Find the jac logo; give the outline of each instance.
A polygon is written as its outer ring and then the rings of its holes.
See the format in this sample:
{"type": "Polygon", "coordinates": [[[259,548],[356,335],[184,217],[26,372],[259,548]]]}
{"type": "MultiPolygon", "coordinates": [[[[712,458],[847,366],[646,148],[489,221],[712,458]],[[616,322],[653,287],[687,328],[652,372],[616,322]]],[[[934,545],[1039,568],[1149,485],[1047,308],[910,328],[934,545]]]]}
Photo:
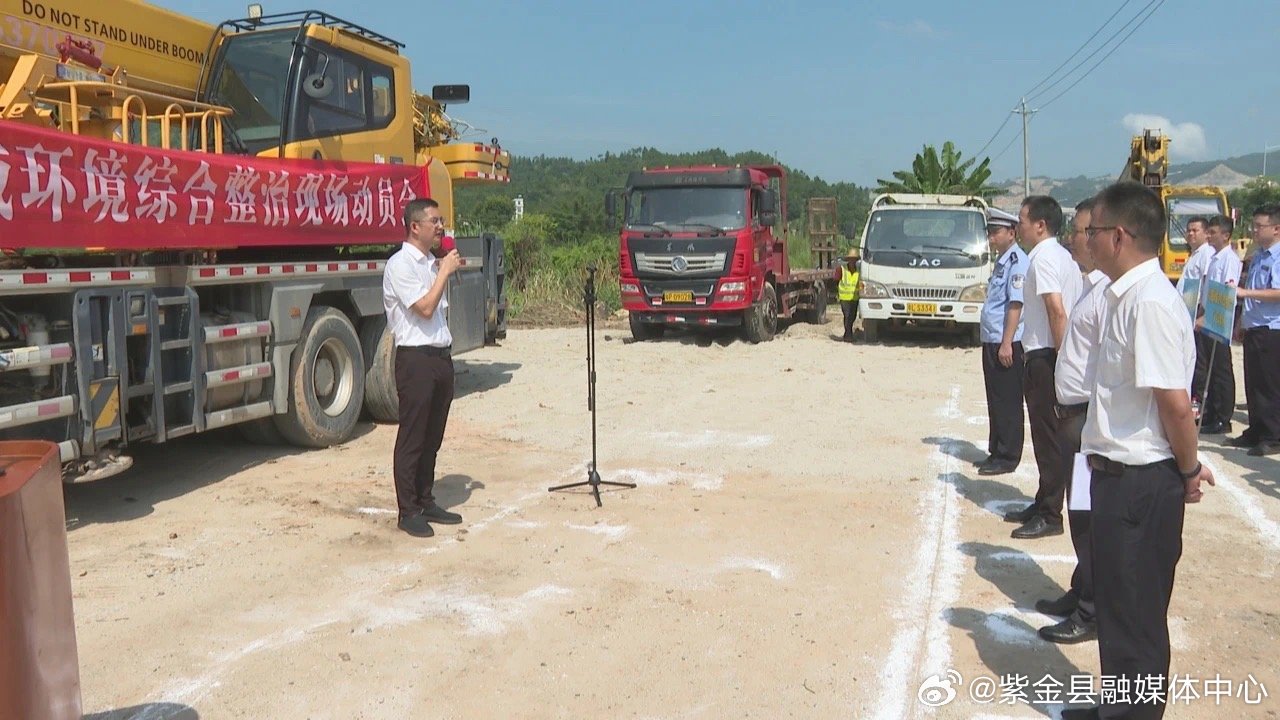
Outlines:
{"type": "Polygon", "coordinates": [[[914,258],[909,261],[909,266],[914,267],[923,267],[927,266],[938,267],[941,265],[940,259],[914,258]]]}

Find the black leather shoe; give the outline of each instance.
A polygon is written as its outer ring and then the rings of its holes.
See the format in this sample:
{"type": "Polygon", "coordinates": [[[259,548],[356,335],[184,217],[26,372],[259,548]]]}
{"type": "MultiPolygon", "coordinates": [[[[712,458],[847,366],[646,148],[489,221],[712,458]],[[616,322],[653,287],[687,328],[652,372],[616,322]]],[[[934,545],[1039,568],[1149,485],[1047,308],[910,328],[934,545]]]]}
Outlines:
{"type": "Polygon", "coordinates": [[[1063,534],[1064,530],[1062,522],[1052,523],[1040,515],[1036,515],[1011,533],[1011,537],[1017,539],[1033,539],[1063,534]]]}
{"type": "Polygon", "coordinates": [[[1061,716],[1063,720],[1100,720],[1100,713],[1097,707],[1092,708],[1076,709],[1064,709],[1061,716]]]}
{"type": "Polygon", "coordinates": [[[1005,513],[1003,517],[1004,521],[1021,524],[1025,523],[1037,515],[1038,507],[1035,503],[1033,503],[1020,510],[1005,513]]]}
{"type": "Polygon", "coordinates": [[[462,522],[462,517],[458,514],[448,511],[433,503],[423,509],[422,516],[428,521],[433,523],[448,524],[458,524],[462,522]]]}
{"type": "Polygon", "coordinates": [[[1224,445],[1237,448],[1251,449],[1259,444],[1254,438],[1250,437],[1245,434],[1233,438],[1228,438],[1223,441],[1224,445]]]}
{"type": "Polygon", "coordinates": [[[1202,424],[1200,428],[1199,433],[1203,435],[1220,434],[1229,434],[1232,430],[1231,422],[1216,422],[1218,423],[1202,424]]]}
{"type": "Polygon", "coordinates": [[[1049,642],[1060,644],[1075,644],[1095,640],[1097,635],[1096,625],[1079,623],[1074,618],[1068,617],[1059,623],[1038,629],[1038,634],[1041,638],[1049,642]]]}
{"type": "Polygon", "coordinates": [[[1247,454],[1255,457],[1276,455],[1280,455],[1280,441],[1268,441],[1256,445],[1249,450],[1247,454]]]}
{"type": "Polygon", "coordinates": [[[977,469],[977,473],[982,476],[989,476],[1005,474],[1013,472],[1017,469],[1017,464],[1010,461],[997,460],[992,462],[981,464],[977,469]]]}
{"type": "Polygon", "coordinates": [[[434,531],[428,523],[426,518],[421,513],[407,518],[401,518],[397,524],[398,528],[411,536],[424,538],[434,536],[434,531]]]}
{"type": "Polygon", "coordinates": [[[1078,597],[1075,592],[1069,591],[1056,600],[1038,600],[1035,604],[1036,611],[1046,615],[1055,616],[1065,618],[1069,617],[1078,608],[1078,597]]]}

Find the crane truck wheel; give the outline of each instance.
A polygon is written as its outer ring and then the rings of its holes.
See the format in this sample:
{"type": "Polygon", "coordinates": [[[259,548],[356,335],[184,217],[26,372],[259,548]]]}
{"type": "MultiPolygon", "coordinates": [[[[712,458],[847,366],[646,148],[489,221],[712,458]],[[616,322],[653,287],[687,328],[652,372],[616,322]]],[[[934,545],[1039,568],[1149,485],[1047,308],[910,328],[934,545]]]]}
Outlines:
{"type": "Polygon", "coordinates": [[[363,321],[360,331],[360,344],[363,351],[365,372],[364,410],[371,419],[378,422],[396,422],[398,418],[398,399],[394,375],[394,336],[388,329],[385,315],[374,315],[363,321]]]}
{"type": "Polygon", "coordinates": [[[289,375],[288,412],[274,416],[275,423],[282,436],[292,444],[305,447],[326,447],[343,442],[352,435],[362,409],[365,381],[364,363],[359,338],[353,325],[345,315],[334,308],[319,306],[309,310],[300,341],[292,355],[289,375]]]}
{"type": "Polygon", "coordinates": [[[773,284],[766,284],[763,289],[760,300],[745,312],[744,327],[746,338],[753,344],[772,340],[777,330],[778,318],[777,297],[773,284]]]}
{"type": "Polygon", "coordinates": [[[666,328],[662,325],[645,323],[639,320],[635,313],[628,313],[630,328],[632,336],[635,341],[644,341],[663,337],[666,328]]]}

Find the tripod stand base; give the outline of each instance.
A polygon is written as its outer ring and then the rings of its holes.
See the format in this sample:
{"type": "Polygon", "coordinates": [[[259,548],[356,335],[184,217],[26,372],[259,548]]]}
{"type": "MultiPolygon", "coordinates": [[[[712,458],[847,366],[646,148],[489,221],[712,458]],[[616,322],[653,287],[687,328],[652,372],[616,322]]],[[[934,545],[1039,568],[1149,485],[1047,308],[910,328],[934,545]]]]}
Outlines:
{"type": "Polygon", "coordinates": [[[588,473],[588,480],[556,486],[547,489],[550,492],[554,492],[572,488],[587,486],[591,487],[598,507],[602,507],[602,502],[599,489],[601,485],[634,489],[638,486],[634,483],[627,483],[607,481],[601,480],[597,471],[593,467],[588,473]]]}

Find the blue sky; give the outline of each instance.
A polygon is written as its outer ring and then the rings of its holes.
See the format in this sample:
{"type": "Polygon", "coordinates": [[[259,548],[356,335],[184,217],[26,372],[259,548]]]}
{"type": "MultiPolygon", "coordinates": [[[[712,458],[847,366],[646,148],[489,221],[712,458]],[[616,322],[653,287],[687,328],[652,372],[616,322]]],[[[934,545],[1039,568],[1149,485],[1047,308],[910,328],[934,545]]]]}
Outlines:
{"type": "MultiPolygon", "coordinates": [[[[442,83],[469,83],[472,104],[450,108],[452,114],[496,137],[514,154],[586,157],[643,145],[677,152],[715,147],[776,153],[781,161],[827,179],[869,184],[908,164],[923,144],[954,140],[968,156],[981,149],[1022,95],[1062,63],[1119,7],[1124,9],[1064,71],[1080,61],[1151,2],[1160,3],[1152,16],[1098,68],[1030,120],[1031,170],[1036,175],[1117,174],[1126,158],[1132,129],[1158,122],[1173,138],[1173,160],[1209,159],[1258,152],[1280,141],[1280,46],[1274,2],[1255,0],[1204,3],[1173,0],[1081,0],[1074,2],[918,0],[908,3],[687,0],[683,2],[415,2],[386,0],[330,6],[307,2],[405,42],[419,90],[442,83]]],[[[160,5],[213,22],[245,15],[245,3],[207,0],[161,0],[160,5]]],[[[994,161],[995,179],[1022,177],[1021,141],[1016,141],[994,161]]],[[[1050,100],[1104,55],[1109,46],[1029,105],[1033,109],[1050,100]]],[[[999,154],[1016,135],[1021,122],[1015,115],[983,155],[999,154]]],[[[303,8],[267,0],[267,13],[303,8]]]]}

